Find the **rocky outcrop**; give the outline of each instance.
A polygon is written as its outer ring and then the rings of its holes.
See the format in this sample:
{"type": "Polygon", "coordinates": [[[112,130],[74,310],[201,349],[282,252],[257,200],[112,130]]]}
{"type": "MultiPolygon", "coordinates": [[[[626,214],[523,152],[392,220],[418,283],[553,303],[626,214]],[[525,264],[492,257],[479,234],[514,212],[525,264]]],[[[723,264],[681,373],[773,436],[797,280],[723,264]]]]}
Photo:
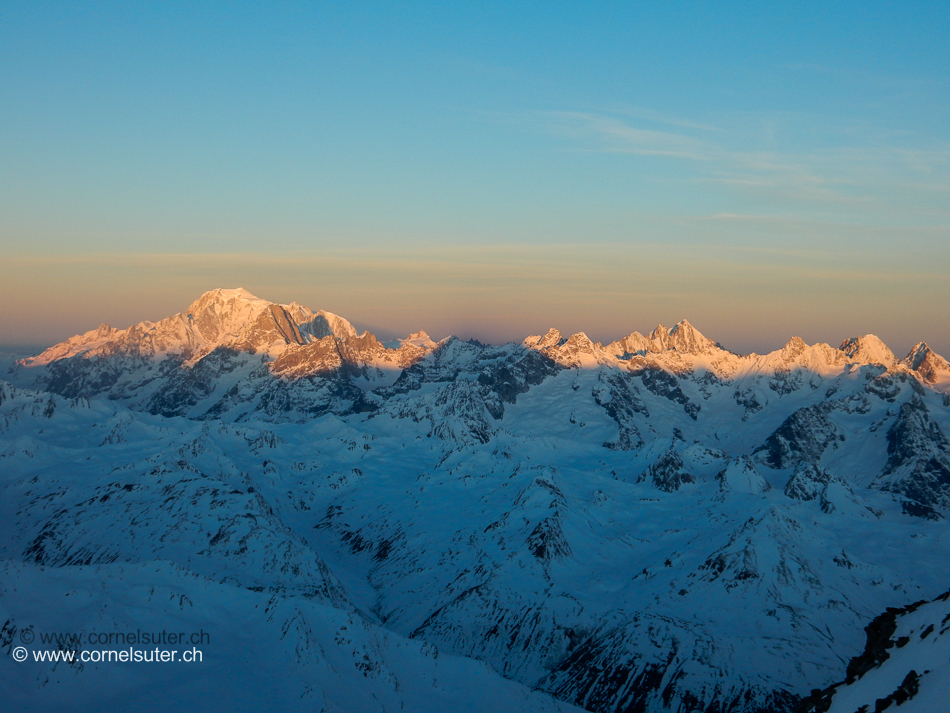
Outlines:
{"type": "Polygon", "coordinates": [[[657,489],[667,492],[673,492],[680,489],[684,484],[696,483],[696,477],[685,465],[681,455],[671,448],[645,470],[638,478],[638,482],[648,481],[654,484],[657,489]]]}
{"type": "Polygon", "coordinates": [[[878,482],[884,490],[900,494],[929,509],[950,507],[950,444],[940,427],[931,417],[925,402],[918,395],[901,405],[897,418],[887,432],[887,450],[888,458],[878,482]]]}
{"type": "Polygon", "coordinates": [[[799,409],[785,420],[766,440],[756,451],[768,465],[774,468],[789,468],[802,463],[817,464],[826,450],[837,448],[839,442],[845,440],[845,436],[832,421],[829,416],[834,406],[824,403],[799,409]]]}
{"type": "Polygon", "coordinates": [[[919,342],[901,363],[914,372],[924,381],[931,384],[950,379],[950,364],[942,357],[933,352],[924,342],[919,342]]]}

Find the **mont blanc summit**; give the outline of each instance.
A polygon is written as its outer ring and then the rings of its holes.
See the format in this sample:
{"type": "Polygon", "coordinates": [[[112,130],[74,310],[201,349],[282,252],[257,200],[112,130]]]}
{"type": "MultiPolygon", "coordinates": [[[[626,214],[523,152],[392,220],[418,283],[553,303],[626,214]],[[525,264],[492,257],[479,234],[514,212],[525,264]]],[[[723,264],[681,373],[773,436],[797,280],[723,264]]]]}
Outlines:
{"type": "MultiPolygon", "coordinates": [[[[801,704],[844,710],[848,701],[933,700],[944,670],[931,662],[945,642],[942,622],[950,551],[950,365],[922,342],[901,359],[873,334],[846,338],[838,348],[794,338],[767,355],[732,353],[686,321],[626,335],[606,345],[555,329],[500,346],[432,337],[421,331],[384,343],[336,314],[262,300],[241,288],[208,291],[178,315],[121,329],[103,325],[16,363],[0,381],[1,643],[12,649],[26,631],[107,630],[153,626],[212,632],[204,656],[219,664],[173,670],[185,687],[207,680],[219,682],[223,700],[285,710],[676,711],[791,713],[801,704]],[[888,655],[857,676],[847,664],[874,648],[864,630],[890,608],[888,655]],[[278,651],[281,674],[267,693],[225,676],[220,661],[235,661],[248,680],[275,667],[278,651]]],[[[94,705],[104,676],[120,676],[126,701],[146,700],[156,674],[140,667],[121,674],[103,664],[43,666],[6,657],[0,667],[3,688],[50,708],[65,701],[94,705]]]]}
{"type": "Polygon", "coordinates": [[[183,312],[157,322],[142,322],[122,331],[103,324],[98,329],[72,338],[45,351],[36,357],[24,360],[24,364],[31,366],[47,364],[77,355],[87,358],[115,355],[158,357],[171,354],[185,357],[193,363],[217,347],[230,347],[242,351],[278,354],[291,344],[304,344],[326,336],[356,336],[356,330],[346,320],[327,312],[314,312],[298,304],[278,305],[256,297],[242,288],[213,290],[202,295],[183,312]]]}

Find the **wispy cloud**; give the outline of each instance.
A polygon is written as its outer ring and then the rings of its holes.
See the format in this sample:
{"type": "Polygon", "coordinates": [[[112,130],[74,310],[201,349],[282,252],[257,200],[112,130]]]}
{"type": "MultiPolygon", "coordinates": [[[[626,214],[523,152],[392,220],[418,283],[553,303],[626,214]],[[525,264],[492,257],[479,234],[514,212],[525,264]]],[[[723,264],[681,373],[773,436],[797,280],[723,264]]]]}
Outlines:
{"type": "Polygon", "coordinates": [[[668,126],[674,126],[685,129],[691,129],[706,132],[718,132],[722,129],[711,124],[669,115],[649,109],[640,107],[625,107],[615,112],[619,115],[647,121],[668,126]]]}
{"type": "Polygon", "coordinates": [[[950,183],[950,144],[934,142],[924,146],[909,144],[922,141],[911,135],[899,137],[857,123],[793,113],[725,116],[720,127],[643,110],[632,110],[621,116],[587,112],[545,112],[538,115],[547,131],[585,151],[660,157],[679,162],[681,181],[721,186],[756,200],[798,204],[798,209],[825,211],[837,208],[883,215],[950,216],[950,211],[941,203],[950,183]],[[664,131],[646,125],[664,124],[664,131]]]}
{"type": "Polygon", "coordinates": [[[614,117],[581,112],[548,112],[543,115],[550,120],[549,129],[566,137],[591,138],[598,144],[592,149],[611,152],[661,156],[698,161],[709,160],[708,144],[680,133],[659,131],[639,128],[614,117]]]}

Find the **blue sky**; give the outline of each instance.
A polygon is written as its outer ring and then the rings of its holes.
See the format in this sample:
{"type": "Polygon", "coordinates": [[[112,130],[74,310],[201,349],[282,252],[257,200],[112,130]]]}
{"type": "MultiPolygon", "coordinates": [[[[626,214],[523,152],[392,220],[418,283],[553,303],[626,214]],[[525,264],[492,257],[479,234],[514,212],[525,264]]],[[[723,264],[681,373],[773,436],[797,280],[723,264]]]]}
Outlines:
{"type": "Polygon", "coordinates": [[[332,310],[385,334],[425,329],[499,341],[556,327],[605,339],[684,318],[736,351],[776,349],[791,334],[835,343],[856,333],[876,332],[900,352],[921,338],[950,353],[950,42],[950,7],[943,3],[596,3],[401,4],[380,8],[378,4],[12,3],[0,9],[0,317],[0,343],[53,341],[108,321],[118,326],[179,311],[206,288],[241,285],[265,298],[332,310]]]}

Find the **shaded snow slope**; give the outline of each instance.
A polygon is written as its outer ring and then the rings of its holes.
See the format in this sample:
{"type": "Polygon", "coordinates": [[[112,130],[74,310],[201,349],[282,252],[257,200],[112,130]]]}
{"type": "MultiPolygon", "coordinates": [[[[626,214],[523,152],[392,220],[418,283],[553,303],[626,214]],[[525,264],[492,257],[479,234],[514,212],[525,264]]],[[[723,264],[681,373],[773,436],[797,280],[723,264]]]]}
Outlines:
{"type": "MultiPolygon", "coordinates": [[[[143,710],[314,711],[336,712],[393,711],[496,713],[565,713],[578,710],[500,677],[482,663],[450,655],[425,642],[409,640],[382,629],[354,611],[333,607],[306,597],[234,587],[208,580],[168,561],[52,568],[0,560],[0,647],[5,651],[21,644],[24,631],[35,643],[46,632],[122,633],[140,631],[197,634],[197,644],[160,646],[162,651],[200,651],[201,662],[128,663],[76,661],[55,666],[30,660],[18,663],[8,654],[0,658],[0,697],[11,711],[139,711],[143,710]]],[[[63,645],[63,651],[88,652],[153,648],[140,645],[129,647],[84,642],[78,647],[63,645]]],[[[57,648],[31,645],[31,650],[57,648]]]]}
{"type": "Polygon", "coordinates": [[[866,627],[867,641],[864,651],[849,662],[846,679],[826,689],[813,691],[800,708],[801,713],[844,713],[882,711],[888,709],[909,713],[932,713],[946,709],[950,697],[950,592],[946,592],[930,602],[921,602],[898,608],[891,608],[877,617],[866,627]]]}

